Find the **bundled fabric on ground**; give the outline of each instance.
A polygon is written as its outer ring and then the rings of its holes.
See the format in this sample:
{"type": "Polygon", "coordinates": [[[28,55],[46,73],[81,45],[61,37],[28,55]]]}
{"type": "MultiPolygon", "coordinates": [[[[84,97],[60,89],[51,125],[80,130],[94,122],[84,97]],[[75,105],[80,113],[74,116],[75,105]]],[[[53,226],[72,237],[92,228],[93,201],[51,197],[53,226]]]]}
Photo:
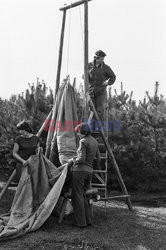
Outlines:
{"type": "Polygon", "coordinates": [[[67,170],[67,163],[59,168],[57,168],[40,152],[37,154],[32,156],[28,159],[29,165],[23,168],[23,172],[16,191],[13,202],[11,207],[10,214],[6,215],[0,217],[0,226],[1,230],[0,237],[0,241],[11,238],[15,238],[23,235],[28,232],[34,231],[41,227],[42,225],[50,215],[55,207],[59,198],[62,189],[66,178],[67,170]]]}

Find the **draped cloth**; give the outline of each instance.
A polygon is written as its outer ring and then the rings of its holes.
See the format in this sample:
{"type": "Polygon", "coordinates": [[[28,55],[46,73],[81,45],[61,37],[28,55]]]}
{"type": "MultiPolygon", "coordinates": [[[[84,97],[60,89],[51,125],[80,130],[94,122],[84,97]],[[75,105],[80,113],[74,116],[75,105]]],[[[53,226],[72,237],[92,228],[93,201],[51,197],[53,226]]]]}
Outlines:
{"type": "Polygon", "coordinates": [[[0,240],[18,237],[23,235],[28,232],[34,231],[41,227],[41,226],[51,214],[58,200],[66,178],[68,168],[66,162],[76,154],[76,139],[74,129],[74,127],[78,125],[76,106],[74,91],[73,87],[66,80],[60,87],[56,96],[56,100],[54,105],[52,117],[48,131],[46,146],[46,154],[47,158],[40,152],[36,155],[31,156],[28,160],[29,162],[28,167],[23,167],[22,173],[9,214],[0,217],[0,240]],[[58,156],[62,166],[57,168],[55,167],[58,156]]]}
{"type": "Polygon", "coordinates": [[[76,138],[74,130],[74,127],[78,125],[79,124],[77,116],[76,103],[74,91],[74,89],[70,84],[69,82],[65,81],[58,90],[54,107],[52,118],[49,129],[46,145],[46,150],[48,154],[49,151],[49,158],[53,163],[57,163],[55,161],[57,156],[56,153],[58,152],[59,159],[61,164],[63,164],[76,155],[76,138]],[[50,151],[49,149],[50,146],[50,151]]]}
{"type": "Polygon", "coordinates": [[[58,200],[63,186],[66,178],[67,170],[67,163],[59,168],[56,168],[40,151],[38,154],[31,156],[28,160],[29,164],[28,167],[24,167],[13,201],[9,214],[0,217],[0,226],[1,230],[0,237],[0,241],[11,238],[15,238],[23,235],[26,233],[34,231],[41,227],[44,222],[45,222],[52,212],[58,200]]]}

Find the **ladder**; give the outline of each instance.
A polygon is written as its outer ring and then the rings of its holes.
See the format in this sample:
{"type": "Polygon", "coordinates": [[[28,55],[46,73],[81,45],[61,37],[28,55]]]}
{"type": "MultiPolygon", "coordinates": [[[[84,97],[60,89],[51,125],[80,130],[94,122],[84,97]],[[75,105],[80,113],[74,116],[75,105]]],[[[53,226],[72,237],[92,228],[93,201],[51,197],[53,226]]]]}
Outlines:
{"type": "MultiPolygon", "coordinates": [[[[96,159],[94,160],[93,167],[93,175],[92,184],[91,182],[92,187],[96,188],[101,191],[98,193],[102,196],[100,197],[107,197],[107,182],[108,164],[108,153],[106,149],[104,143],[103,145],[102,139],[100,133],[101,132],[94,131],[93,133],[92,131],[92,136],[97,140],[100,153],[100,158],[101,160],[99,164],[96,160],[96,159]]],[[[105,136],[107,140],[108,138],[108,136],[106,132],[105,136]]]]}
{"type": "MultiPolygon", "coordinates": [[[[91,125],[95,125],[95,129],[93,130],[91,129],[91,135],[95,138],[98,143],[99,150],[100,152],[100,157],[101,161],[100,163],[96,160],[98,159],[94,159],[93,166],[93,178],[91,184],[91,185],[93,188],[97,188],[101,197],[107,197],[107,178],[108,160],[108,153],[106,149],[102,139],[99,131],[96,131],[97,127],[95,122],[95,124],[91,123],[91,121],[94,121],[93,118],[94,113],[91,109],[90,114],[88,120],[89,127],[91,128],[91,125]]],[[[108,129],[105,134],[106,139],[108,139],[108,129]]],[[[108,118],[108,115],[107,113],[107,117],[108,118]]],[[[107,121],[109,120],[107,119],[107,121]]]]}
{"type": "MultiPolygon", "coordinates": [[[[120,171],[108,140],[108,128],[106,135],[102,125],[100,124],[100,120],[94,105],[88,92],[87,95],[87,100],[89,104],[90,110],[90,115],[88,119],[89,124],[92,119],[94,115],[95,118],[97,122],[98,120],[98,125],[100,129],[99,128],[98,134],[100,134],[102,139],[102,143],[99,143],[99,147],[100,153],[102,150],[102,146],[105,150],[106,151],[101,153],[101,162],[104,162],[104,167],[102,167],[98,165],[97,168],[98,169],[94,168],[92,183],[91,182],[92,187],[95,187],[101,191],[104,191],[104,195],[101,196],[100,200],[105,201],[105,203],[110,200],[124,198],[129,209],[131,211],[133,210],[130,198],[130,195],[129,195],[122,177],[120,171]],[[118,179],[118,181],[122,191],[122,195],[108,197],[107,194],[107,183],[108,163],[108,158],[112,159],[114,168],[118,179]]],[[[95,133],[92,132],[92,136],[96,137],[95,136],[95,133]]],[[[107,115],[107,122],[108,120],[108,113],[107,115]]]]}

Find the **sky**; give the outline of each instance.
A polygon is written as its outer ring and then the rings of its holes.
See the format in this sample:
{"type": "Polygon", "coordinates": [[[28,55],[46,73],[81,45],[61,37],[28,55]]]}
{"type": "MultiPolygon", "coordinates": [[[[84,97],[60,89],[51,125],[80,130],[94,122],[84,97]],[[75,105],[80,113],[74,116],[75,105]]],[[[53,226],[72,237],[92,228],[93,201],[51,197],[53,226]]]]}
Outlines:
{"type": "MultiPolygon", "coordinates": [[[[166,46],[166,30],[164,26],[166,22],[166,0],[93,0],[88,3],[89,61],[92,61],[96,50],[102,49],[107,55],[104,62],[109,65],[116,74],[116,81],[112,87],[113,92],[115,88],[119,94],[121,81],[127,93],[133,92],[133,98],[136,100],[143,100],[146,90],[153,96],[155,82],[159,81],[159,94],[166,96],[166,46]]],[[[28,83],[35,83],[38,76],[40,81],[44,80],[47,86],[55,89],[60,38],[62,18],[63,12],[58,9],[72,2],[68,0],[0,0],[0,97],[9,99],[11,95],[24,92],[28,87],[28,83]]],[[[82,81],[82,77],[84,70],[84,51],[83,47],[84,31],[84,10],[83,6],[73,8],[67,12],[61,73],[61,82],[69,74],[72,83],[75,76],[78,84],[82,81]]]]}

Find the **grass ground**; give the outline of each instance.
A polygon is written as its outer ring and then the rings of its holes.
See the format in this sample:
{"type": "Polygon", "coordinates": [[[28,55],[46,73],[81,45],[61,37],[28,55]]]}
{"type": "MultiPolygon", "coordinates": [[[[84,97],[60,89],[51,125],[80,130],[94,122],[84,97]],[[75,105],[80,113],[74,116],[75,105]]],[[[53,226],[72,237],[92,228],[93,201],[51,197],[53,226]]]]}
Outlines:
{"type": "MultiPolygon", "coordinates": [[[[107,204],[106,215],[105,212],[104,203],[100,202],[96,203],[93,207],[94,214],[93,219],[93,226],[85,229],[79,229],[71,226],[72,216],[65,217],[61,225],[57,224],[57,218],[52,216],[48,219],[40,229],[35,232],[27,234],[23,237],[3,242],[0,242],[0,249],[5,249],[10,250],[14,249],[18,250],[27,249],[38,249],[58,250],[62,249],[67,250],[71,249],[102,250],[108,249],[123,250],[150,250],[166,250],[166,195],[140,195],[133,194],[132,200],[134,211],[130,212],[125,203],[112,201],[107,204]]],[[[14,192],[10,190],[8,190],[0,205],[0,214],[4,213],[9,211],[14,192]]]]}

